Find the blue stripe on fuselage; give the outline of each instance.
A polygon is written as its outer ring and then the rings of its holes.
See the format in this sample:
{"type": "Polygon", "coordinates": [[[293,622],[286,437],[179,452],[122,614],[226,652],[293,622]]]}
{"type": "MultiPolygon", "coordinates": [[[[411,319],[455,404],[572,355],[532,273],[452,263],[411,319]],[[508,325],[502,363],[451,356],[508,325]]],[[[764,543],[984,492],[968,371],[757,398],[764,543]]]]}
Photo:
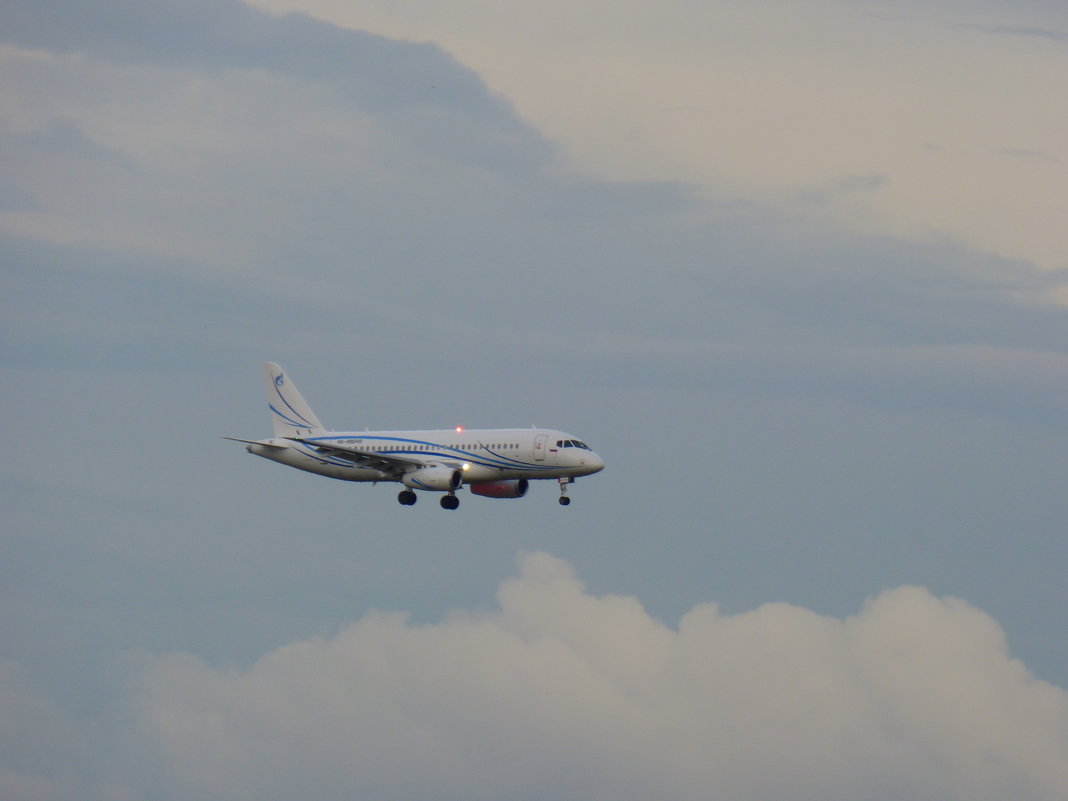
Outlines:
{"type": "Polygon", "coordinates": [[[401,448],[378,451],[365,451],[370,456],[377,454],[404,456],[412,455],[431,458],[456,459],[496,469],[518,469],[540,471],[547,471],[560,469],[554,465],[544,465],[520,460],[500,455],[486,449],[495,459],[490,459],[467,450],[426,440],[410,438],[377,436],[360,433],[321,437],[307,438],[307,442],[323,442],[358,439],[364,441],[373,441],[385,443],[403,443],[415,445],[426,445],[436,449],[429,451],[412,451],[401,448]]]}

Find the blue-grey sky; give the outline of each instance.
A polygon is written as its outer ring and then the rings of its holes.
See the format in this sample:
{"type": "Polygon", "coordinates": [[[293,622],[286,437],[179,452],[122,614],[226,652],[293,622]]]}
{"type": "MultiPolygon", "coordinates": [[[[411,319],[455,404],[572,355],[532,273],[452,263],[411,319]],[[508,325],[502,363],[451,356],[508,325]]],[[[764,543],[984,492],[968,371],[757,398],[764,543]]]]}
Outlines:
{"type": "Polygon", "coordinates": [[[326,0],[103,0],[81,3],[25,1],[0,8],[0,247],[4,286],[0,362],[7,435],[0,544],[0,796],[14,799],[531,798],[1063,798],[1068,791],[1067,459],[1068,377],[1065,210],[1068,119],[1059,79],[1068,63],[1068,14],[1056,3],[943,2],[906,7],[799,0],[740,11],[732,4],[337,3],[326,0]],[[459,511],[398,506],[390,489],[334,482],[255,459],[217,436],[259,437],[269,432],[257,362],[281,361],[326,424],[342,428],[552,425],[581,435],[607,459],[606,471],[577,483],[567,510],[547,484],[514,502],[465,497],[459,511]]]}

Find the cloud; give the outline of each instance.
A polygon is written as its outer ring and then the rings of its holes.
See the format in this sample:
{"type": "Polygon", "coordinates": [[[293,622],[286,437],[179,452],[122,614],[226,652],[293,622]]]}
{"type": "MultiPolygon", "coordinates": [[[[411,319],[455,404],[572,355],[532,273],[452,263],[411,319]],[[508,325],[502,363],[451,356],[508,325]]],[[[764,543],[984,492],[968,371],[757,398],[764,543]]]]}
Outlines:
{"type": "MultiPolygon", "coordinates": [[[[1063,697],[1006,657],[993,623],[970,640],[958,631],[982,614],[917,590],[900,635],[906,669],[894,678],[861,659],[861,624],[782,605],[731,618],[701,606],[673,629],[656,622],[634,600],[588,596],[558,561],[538,556],[502,588],[500,608],[422,627],[397,614],[359,615],[376,604],[437,621],[442,607],[474,605],[516,549],[558,547],[673,619],[713,586],[731,610],[782,597],[840,615],[872,588],[916,581],[994,609],[1033,670],[1059,679],[1065,668],[1060,565],[1066,315],[1046,300],[1059,276],[950,244],[852,235],[721,183],[714,203],[690,182],[605,182],[574,173],[549,140],[439,46],[387,40],[298,17],[274,18],[232,2],[31,2],[3,4],[0,193],[4,398],[13,427],[5,499],[4,654],[25,666],[4,674],[3,796],[133,798],[297,795],[352,796],[353,786],[425,799],[432,780],[456,795],[584,795],[689,797],[710,786],[730,795],[817,793],[963,796],[966,773],[1004,790],[1015,770],[1033,798],[1063,787],[1047,768],[1063,697]],[[583,489],[578,537],[534,497],[523,509],[466,503],[463,517],[399,523],[388,491],[342,486],[245,460],[212,435],[254,436],[262,421],[254,362],[267,356],[297,369],[323,418],[344,425],[550,422],[572,427],[613,455],[612,475],[583,489]],[[139,693],[116,700],[114,652],[137,647],[196,655],[149,657],[139,693]],[[681,441],[703,456],[686,470],[649,473],[681,441]],[[978,667],[962,668],[939,649],[941,641],[973,643],[978,667]],[[977,759],[979,728],[991,719],[995,771],[977,759]],[[911,640],[947,618],[950,636],[931,644],[911,640]],[[968,685],[973,678],[1005,708],[990,711],[968,685]],[[670,547],[650,535],[667,517],[675,524],[670,547]],[[145,442],[170,446],[146,468],[145,442]],[[71,720],[48,694],[92,717],[71,720]],[[354,619],[337,637],[302,639],[354,619]],[[1034,697],[1053,698],[1044,714],[1027,712],[1034,697]]],[[[613,61],[593,25],[573,36],[602,48],[578,61],[542,59],[526,81],[555,88],[562,120],[632,108],[627,92],[655,76],[643,62],[613,61]],[[580,91],[609,72],[606,95],[580,91]]],[[[900,173],[858,160],[790,187],[808,206],[865,209],[900,188],[900,173]]],[[[1066,162],[1062,149],[1024,135],[982,142],[982,153],[1017,169],[1048,170],[1066,162]]],[[[732,155],[681,117],[719,110],[720,96],[672,103],[677,125],[716,158],[732,155]]],[[[642,128],[619,125],[599,139],[608,159],[642,138],[642,128]]],[[[930,159],[957,159],[957,141],[926,132],[930,159]]],[[[877,598],[903,621],[907,590],[877,598]]],[[[777,97],[730,87],[725,99],[769,102],[777,97]]],[[[678,30],[667,24],[651,48],[660,59],[678,30]]],[[[754,87],[779,86],[774,63],[754,87]]],[[[746,40],[726,57],[765,52],[746,40]]]]}
{"type": "Polygon", "coordinates": [[[440,624],[412,625],[403,614],[371,613],[333,637],[300,641],[268,653],[247,670],[210,667],[194,657],[173,654],[150,661],[135,696],[141,733],[167,770],[168,798],[283,799],[299,794],[323,798],[555,799],[590,797],[621,799],[892,799],[896,798],[1059,799],[1068,791],[1068,693],[1038,681],[1007,654],[1003,633],[994,620],[964,602],[908,586],[882,593],[855,616],[841,621],[781,602],[729,617],[712,604],[695,607],[673,629],[652,618],[635,598],[590,595],[562,560],[539,552],[522,558],[520,575],[501,584],[496,611],[456,613],[440,624]]]}
{"type": "MultiPolygon", "coordinates": [[[[0,131],[10,158],[1,177],[6,202],[0,222],[5,233],[72,246],[143,254],[240,271],[282,254],[288,268],[295,257],[322,262],[318,253],[299,252],[284,237],[303,227],[315,244],[329,249],[330,228],[344,218],[359,231],[389,225],[402,232],[392,212],[382,220],[383,196],[432,207],[453,192],[457,174],[506,172],[518,178],[539,170],[553,149],[512,113],[504,101],[488,92],[479,77],[433,45],[396,42],[296,15],[275,18],[231,0],[135,3],[111,0],[86,8],[46,2],[13,4],[7,26],[0,26],[0,65],[11,86],[0,106],[0,131]],[[414,185],[420,180],[434,190],[420,191],[414,185]]],[[[481,194],[500,191],[499,182],[489,182],[481,194]]]]}
{"type": "MultiPolygon", "coordinates": [[[[647,369],[686,385],[764,392],[836,393],[896,403],[885,383],[920,381],[943,404],[1057,416],[1064,405],[1048,377],[1059,371],[1065,318],[1049,304],[1059,276],[961,248],[855,236],[755,203],[704,203],[694,186],[677,182],[611,183],[568,172],[554,145],[525,123],[472,72],[434,45],[394,41],[298,16],[276,17],[228,0],[195,4],[157,0],[145,14],[141,4],[113,0],[100,4],[101,18],[78,9],[68,18],[49,3],[15,5],[0,63],[10,81],[0,105],[7,159],[0,171],[0,227],[10,280],[7,345],[21,363],[29,350],[53,362],[152,361],[169,339],[184,345],[238,336],[251,347],[272,334],[267,321],[291,320],[298,351],[315,352],[324,339],[363,337],[368,350],[423,354],[430,339],[453,351],[479,340],[486,360],[543,364],[546,374],[596,376],[614,384],[647,369]],[[198,327],[161,325],[178,317],[158,310],[173,301],[193,309],[198,327]],[[963,368],[953,353],[970,355],[963,368]]],[[[801,187],[792,200],[799,209],[863,204],[894,190],[896,177],[880,171],[843,170],[801,187]]]]}
{"type": "Polygon", "coordinates": [[[8,660],[0,660],[0,797],[17,801],[50,801],[81,796],[85,786],[80,781],[90,769],[95,742],[92,738],[84,739],[85,734],[54,699],[18,663],[8,660]]]}
{"type": "Polygon", "coordinates": [[[463,108],[465,112],[495,116],[502,102],[487,93],[479,77],[432,44],[393,41],[364,31],[345,30],[298,13],[276,18],[259,12],[236,0],[104,0],[73,6],[61,0],[43,0],[35,3],[13,3],[6,13],[0,42],[55,53],[90,55],[126,65],[153,64],[216,71],[256,68],[287,73],[309,81],[325,83],[357,103],[383,109],[418,104],[463,108]],[[428,83],[427,74],[438,72],[438,80],[428,83]]]}
{"type": "Polygon", "coordinates": [[[251,4],[277,10],[298,9],[339,24],[403,38],[438,41],[512,99],[523,114],[561,143],[583,168],[614,179],[683,180],[700,184],[714,197],[742,197],[858,231],[926,240],[944,235],[973,248],[1057,269],[1068,266],[1068,245],[1061,222],[1067,214],[1064,171],[990,159],[991,148],[1020,148],[1048,153],[1064,163],[1068,116],[1048,101],[1059,89],[1056,78],[1068,69],[1063,41],[1068,19],[1056,4],[940,2],[886,7],[819,0],[759,5],[685,0],[670,5],[642,2],[508,4],[508,13],[480,0],[410,4],[321,0],[250,0],[251,4]],[[885,191],[863,197],[851,195],[818,208],[795,202],[840,175],[886,175],[885,191]],[[944,151],[934,155],[927,144],[935,141],[944,151]]]}
{"type": "Polygon", "coordinates": [[[1007,25],[999,26],[995,25],[991,26],[974,25],[961,27],[969,28],[996,36],[1023,37],[1031,37],[1048,40],[1059,44],[1068,43],[1068,35],[1065,31],[1043,28],[1012,27],[1007,25]]]}

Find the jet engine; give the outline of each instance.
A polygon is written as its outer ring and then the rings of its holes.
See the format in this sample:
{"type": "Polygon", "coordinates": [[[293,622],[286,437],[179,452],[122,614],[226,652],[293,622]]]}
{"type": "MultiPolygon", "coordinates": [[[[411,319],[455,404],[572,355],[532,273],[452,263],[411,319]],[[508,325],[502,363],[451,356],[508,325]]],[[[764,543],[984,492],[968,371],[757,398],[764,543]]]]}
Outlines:
{"type": "Polygon", "coordinates": [[[404,473],[401,478],[402,483],[407,487],[414,489],[446,491],[455,490],[461,485],[462,479],[461,470],[440,465],[430,465],[404,473]]]}
{"type": "Polygon", "coordinates": [[[529,484],[528,479],[513,479],[488,482],[473,483],[468,486],[472,494],[494,498],[520,498],[526,494],[529,484]]]}

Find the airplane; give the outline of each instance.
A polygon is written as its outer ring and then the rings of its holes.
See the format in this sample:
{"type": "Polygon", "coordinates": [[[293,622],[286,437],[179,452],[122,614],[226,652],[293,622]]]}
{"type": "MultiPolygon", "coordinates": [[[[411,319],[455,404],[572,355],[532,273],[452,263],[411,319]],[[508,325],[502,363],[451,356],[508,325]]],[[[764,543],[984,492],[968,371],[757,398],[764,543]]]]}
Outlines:
{"type": "Polygon", "coordinates": [[[295,468],[341,480],[376,483],[382,481],[400,482],[404,487],[397,496],[400,505],[411,506],[417,502],[416,490],[444,492],[439,505],[450,511],[460,506],[456,492],[465,484],[473,494],[491,498],[521,498],[527,493],[530,480],[557,479],[560,491],[559,504],[569,506],[568,485],[577,478],[603,470],[604,462],[587,444],[565,432],[552,429],[466,429],[341,432],[326,430],[283,369],[274,362],[263,362],[263,372],[274,436],[264,440],[225,439],[244,443],[248,452],[295,468]]]}

